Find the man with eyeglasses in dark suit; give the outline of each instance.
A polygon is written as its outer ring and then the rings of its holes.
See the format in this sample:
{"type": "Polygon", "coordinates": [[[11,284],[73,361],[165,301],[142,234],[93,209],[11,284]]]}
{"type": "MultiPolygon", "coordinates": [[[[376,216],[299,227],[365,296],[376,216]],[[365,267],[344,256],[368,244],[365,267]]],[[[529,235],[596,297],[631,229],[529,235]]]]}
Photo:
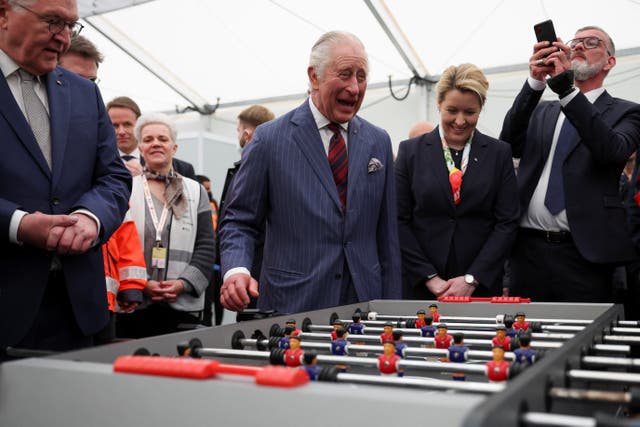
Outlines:
{"type": "Polygon", "coordinates": [[[514,157],[520,158],[518,179],[522,217],[511,261],[513,281],[511,294],[531,298],[536,301],[562,301],[607,302],[612,300],[611,274],[615,265],[626,262],[635,255],[626,224],[625,211],[618,191],[619,177],[627,159],[640,143],[640,106],[632,102],[612,97],[603,87],[604,80],[616,64],[615,47],[611,37],[600,27],[588,26],[577,30],[574,39],[565,44],[559,39],[551,45],[545,41],[536,43],[529,61],[530,76],[506,116],[500,138],[512,145],[514,157]],[[550,102],[539,102],[547,84],[560,99],[550,102]]]}
{"type": "Polygon", "coordinates": [[[117,154],[115,135],[98,89],[94,83],[58,66],[59,57],[68,49],[72,35],[81,31],[76,0],[0,0],[0,141],[0,232],[4,236],[0,246],[0,361],[11,355],[8,347],[60,351],[93,345],[93,334],[105,326],[109,318],[100,244],[105,242],[120,224],[126,211],[131,187],[131,177],[117,154]]]}

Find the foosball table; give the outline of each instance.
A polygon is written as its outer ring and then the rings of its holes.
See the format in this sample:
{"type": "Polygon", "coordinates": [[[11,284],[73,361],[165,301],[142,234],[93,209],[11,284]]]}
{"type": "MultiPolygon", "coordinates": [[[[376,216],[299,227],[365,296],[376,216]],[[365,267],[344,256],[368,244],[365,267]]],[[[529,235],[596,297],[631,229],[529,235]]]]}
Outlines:
{"type": "Polygon", "coordinates": [[[213,425],[234,426],[257,425],[298,425],[323,426],[331,424],[385,425],[392,422],[445,426],[601,426],[640,425],[633,417],[640,409],[640,359],[636,359],[640,344],[640,322],[625,320],[621,306],[606,304],[517,303],[515,299],[498,298],[484,302],[437,302],[437,314],[428,313],[433,301],[374,301],[279,317],[274,317],[107,345],[80,351],[17,360],[0,365],[0,426],[116,426],[213,425]],[[510,345],[499,345],[517,313],[526,318],[528,331],[514,334],[510,345]],[[464,361],[446,349],[463,336],[464,361]],[[520,364],[515,350],[529,346],[535,356],[520,364]],[[438,330],[434,337],[421,328],[425,312],[438,330]],[[499,377],[497,364],[506,362],[499,377]],[[385,338],[392,328],[394,340],[385,338]]]}

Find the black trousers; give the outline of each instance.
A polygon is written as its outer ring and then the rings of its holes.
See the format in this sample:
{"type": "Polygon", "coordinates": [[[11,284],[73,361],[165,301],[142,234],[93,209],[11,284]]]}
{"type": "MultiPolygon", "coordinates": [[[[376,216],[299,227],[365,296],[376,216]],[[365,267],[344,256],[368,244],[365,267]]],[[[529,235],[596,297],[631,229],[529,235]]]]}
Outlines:
{"type": "MultiPolygon", "coordinates": [[[[63,273],[60,271],[50,272],[43,300],[33,324],[23,339],[13,347],[14,348],[59,351],[68,351],[93,345],[93,336],[85,336],[77,324],[69,298],[63,273]]],[[[105,311],[107,309],[105,300],[105,311]]]]}
{"type": "Polygon", "coordinates": [[[520,229],[510,262],[512,278],[510,296],[530,297],[533,301],[562,302],[612,302],[612,281],[613,265],[592,263],[582,257],[569,233],[562,237],[545,238],[542,234],[526,229],[520,229]]]}

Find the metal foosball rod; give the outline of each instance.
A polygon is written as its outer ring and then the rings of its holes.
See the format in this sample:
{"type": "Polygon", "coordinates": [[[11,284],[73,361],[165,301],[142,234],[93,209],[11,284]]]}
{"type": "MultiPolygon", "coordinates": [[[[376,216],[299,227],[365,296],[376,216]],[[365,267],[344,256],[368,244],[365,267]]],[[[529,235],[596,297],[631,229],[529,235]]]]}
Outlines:
{"type": "MultiPolygon", "coordinates": [[[[539,349],[555,349],[560,348],[564,345],[562,342],[546,341],[531,341],[531,347],[539,349]]],[[[434,338],[422,337],[405,337],[403,341],[408,344],[427,345],[434,345],[435,343],[434,338]]],[[[313,340],[330,340],[332,335],[324,333],[312,333],[302,332],[299,336],[304,339],[313,340]]],[[[471,339],[465,339],[465,343],[470,346],[475,346],[483,348],[490,348],[494,346],[491,340],[471,339]]],[[[373,335],[349,335],[353,341],[374,342],[380,343],[380,337],[373,335]]],[[[452,330],[448,332],[454,333],[452,330]]]]}
{"type": "MultiPolygon", "coordinates": [[[[440,315],[438,321],[447,323],[451,322],[474,323],[488,323],[503,324],[506,314],[500,314],[493,317],[481,317],[459,316],[452,316],[440,315]]],[[[527,321],[538,322],[545,324],[557,324],[580,325],[586,326],[591,324],[594,320],[586,319],[545,318],[531,318],[527,317],[527,321]]],[[[375,312],[362,312],[361,314],[363,319],[372,320],[396,321],[401,320],[407,321],[416,319],[416,315],[388,315],[375,312]]],[[[632,323],[622,323],[626,321],[619,321],[617,326],[637,326],[639,321],[629,321],[632,323]]]]}
{"type": "Polygon", "coordinates": [[[604,390],[576,389],[557,387],[551,387],[548,392],[549,397],[555,399],[571,400],[588,404],[591,402],[600,402],[626,405],[632,412],[637,412],[640,408],[640,388],[635,387],[631,387],[630,391],[621,392],[604,390]]]}
{"type": "MultiPolygon", "coordinates": [[[[471,325],[467,324],[455,324],[447,323],[447,326],[451,334],[459,332],[464,333],[465,337],[487,338],[491,338],[495,336],[496,325],[485,325],[492,330],[483,330],[467,329],[471,325]],[[467,326],[463,329],[456,329],[456,326],[467,326]]],[[[550,340],[568,340],[573,338],[576,334],[548,333],[537,333],[535,332],[531,334],[533,339],[550,340]]],[[[329,332],[334,329],[331,325],[318,325],[312,324],[307,326],[310,332],[329,332]]],[[[412,328],[394,328],[394,330],[400,330],[406,335],[414,335],[419,336],[421,333],[420,329],[412,328]]],[[[366,334],[379,334],[385,331],[382,327],[368,327],[364,330],[366,334]]]]}
{"type": "Polygon", "coordinates": [[[456,391],[479,393],[495,393],[503,391],[505,387],[505,383],[488,383],[469,381],[462,382],[450,380],[438,380],[426,378],[408,377],[385,377],[361,374],[341,373],[337,373],[336,378],[336,382],[343,382],[355,384],[359,384],[383,386],[390,386],[416,388],[431,390],[456,391]]]}
{"type": "MultiPolygon", "coordinates": [[[[406,356],[427,357],[433,357],[444,358],[448,357],[448,350],[444,349],[413,347],[407,347],[403,350],[406,356]]],[[[242,349],[245,347],[255,348],[259,350],[274,348],[274,344],[268,340],[264,340],[242,338],[236,341],[236,344],[232,344],[232,348],[237,349],[242,349]]],[[[347,347],[350,353],[382,353],[383,349],[383,345],[363,345],[350,343],[347,347]]],[[[306,350],[308,349],[327,352],[331,353],[331,344],[329,343],[306,341],[301,341],[301,347],[306,350]]],[[[492,360],[492,351],[470,350],[468,352],[469,360],[492,360]]],[[[511,361],[515,360],[515,356],[513,352],[505,352],[505,359],[511,361]]]]}
{"type": "MultiPolygon", "coordinates": [[[[402,360],[398,362],[398,368],[411,368],[415,370],[434,372],[460,372],[468,374],[475,374],[484,375],[486,370],[485,366],[481,365],[465,364],[446,362],[435,362],[402,360]]],[[[285,352],[278,349],[271,351],[258,351],[238,350],[218,348],[202,348],[194,349],[190,355],[195,357],[218,358],[242,358],[254,360],[272,361],[274,354],[283,353],[285,352]]],[[[317,355],[318,363],[324,365],[346,365],[366,367],[377,367],[378,361],[374,358],[351,356],[317,355]]]]}
{"type": "Polygon", "coordinates": [[[622,368],[634,370],[640,370],[640,359],[636,358],[610,357],[596,356],[583,356],[580,361],[581,365],[587,367],[595,367],[618,368],[622,368]]]}
{"type": "Polygon", "coordinates": [[[638,427],[638,421],[633,419],[629,419],[614,417],[609,415],[596,413],[594,417],[588,417],[537,412],[527,412],[522,415],[520,421],[520,425],[526,426],[563,427],[638,427]]]}
{"type": "MultiPolygon", "coordinates": [[[[490,380],[503,381],[516,375],[527,367],[521,364],[500,364],[500,371],[492,369],[498,367],[489,361],[486,365],[467,364],[463,363],[418,361],[401,359],[395,355],[395,344],[391,342],[385,342],[385,353],[377,358],[312,354],[318,364],[334,366],[338,365],[377,368],[384,374],[404,372],[406,368],[419,371],[438,372],[449,372],[455,375],[471,374],[486,375],[490,380]],[[392,370],[384,370],[380,360],[391,360],[391,365],[385,364],[385,366],[390,366],[392,370]],[[391,356],[391,359],[385,359],[384,356],[391,356]],[[391,354],[387,354],[387,350],[392,350],[391,354]]],[[[292,367],[302,366],[305,354],[301,349],[292,347],[286,350],[280,349],[273,349],[269,351],[254,351],[218,348],[203,348],[201,341],[197,339],[193,339],[188,342],[178,344],[178,355],[199,358],[239,358],[265,361],[275,365],[282,364],[292,367]]],[[[500,354],[504,355],[504,351],[500,348],[500,354]]]]}
{"type": "MultiPolygon", "coordinates": [[[[496,325],[501,323],[494,322],[490,323],[452,322],[446,321],[447,325],[452,328],[460,329],[465,331],[470,329],[477,330],[495,330],[496,325]]],[[[538,324],[533,331],[538,332],[556,332],[560,333],[573,332],[579,332],[584,330],[584,326],[576,325],[546,325],[538,324]]],[[[396,321],[394,326],[401,328],[406,328],[409,330],[419,331],[419,329],[415,328],[413,321],[396,321]]],[[[389,321],[378,320],[374,321],[361,321],[368,329],[371,328],[382,327],[389,321]]],[[[337,319],[345,325],[352,323],[352,321],[347,319],[337,319]]],[[[440,319],[441,323],[445,318],[443,315],[440,319]]],[[[570,338],[561,338],[565,340],[570,338]]],[[[318,325],[313,325],[317,327],[318,325]]]]}

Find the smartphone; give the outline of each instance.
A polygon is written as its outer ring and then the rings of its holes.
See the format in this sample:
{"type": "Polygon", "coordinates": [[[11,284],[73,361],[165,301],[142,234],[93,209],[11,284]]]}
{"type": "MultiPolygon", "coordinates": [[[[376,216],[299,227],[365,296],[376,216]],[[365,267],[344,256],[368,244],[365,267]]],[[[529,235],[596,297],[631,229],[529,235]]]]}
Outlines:
{"type": "Polygon", "coordinates": [[[547,20],[534,25],[534,30],[538,42],[544,41],[548,41],[552,43],[557,41],[557,39],[552,20],[547,20]]]}

